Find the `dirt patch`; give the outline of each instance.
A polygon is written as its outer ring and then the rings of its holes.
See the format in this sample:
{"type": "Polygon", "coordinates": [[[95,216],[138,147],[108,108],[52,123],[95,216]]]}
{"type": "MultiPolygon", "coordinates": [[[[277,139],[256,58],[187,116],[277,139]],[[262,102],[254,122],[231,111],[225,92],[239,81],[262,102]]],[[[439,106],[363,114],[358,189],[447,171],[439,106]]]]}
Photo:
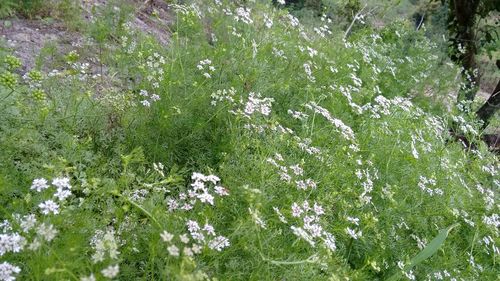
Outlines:
{"type": "MultiPolygon", "coordinates": [[[[89,40],[77,32],[69,31],[61,21],[49,20],[7,19],[9,20],[0,20],[0,36],[9,48],[13,50],[14,54],[22,60],[24,71],[33,68],[35,65],[36,59],[43,47],[50,43],[53,45],[57,54],[65,54],[72,50],[76,49],[83,46],[88,46],[89,40]]],[[[168,44],[170,36],[169,27],[172,21],[173,16],[169,6],[164,2],[157,0],[149,0],[145,1],[133,0],[129,0],[129,3],[133,5],[135,9],[131,23],[133,28],[140,30],[145,33],[152,35],[159,42],[164,45],[168,44]]],[[[109,1],[103,0],[84,0],[81,4],[83,18],[89,21],[93,20],[92,9],[102,7],[109,1]]]]}
{"type": "Polygon", "coordinates": [[[54,43],[58,53],[65,53],[69,51],[82,43],[82,37],[77,33],[68,31],[61,23],[55,22],[51,23],[40,20],[33,20],[13,19],[11,20],[4,20],[0,21],[0,36],[5,42],[7,46],[13,50],[15,56],[19,57],[23,63],[24,70],[31,69],[35,64],[35,60],[41,49],[49,42],[54,43]]]}

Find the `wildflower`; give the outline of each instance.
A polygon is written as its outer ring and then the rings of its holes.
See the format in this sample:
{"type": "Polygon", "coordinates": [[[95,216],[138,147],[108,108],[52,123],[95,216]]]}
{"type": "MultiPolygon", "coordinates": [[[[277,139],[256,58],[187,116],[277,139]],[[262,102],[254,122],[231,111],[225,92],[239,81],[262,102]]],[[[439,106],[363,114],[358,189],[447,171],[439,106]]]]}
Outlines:
{"type": "Polygon", "coordinates": [[[335,237],[331,234],[327,232],[324,232],[324,242],[328,249],[332,250],[330,251],[334,251],[336,250],[335,237]]]}
{"type": "Polygon", "coordinates": [[[67,189],[58,189],[56,193],[53,195],[56,197],[61,201],[65,200],[68,197],[72,195],[71,191],[67,189]]]}
{"type": "Polygon", "coordinates": [[[285,3],[286,5],[285,0],[277,0],[278,3],[282,5],[285,5],[285,3]]]}
{"type": "Polygon", "coordinates": [[[7,262],[4,262],[0,264],[0,280],[8,281],[12,281],[16,280],[16,277],[13,275],[20,273],[21,271],[21,269],[19,267],[12,265],[11,264],[7,262]]]}
{"type": "Polygon", "coordinates": [[[283,223],[287,224],[288,223],[285,217],[284,216],[277,207],[273,207],[273,209],[276,213],[278,216],[279,220],[283,223]]]}
{"type": "Polygon", "coordinates": [[[183,254],[187,256],[192,257],[194,254],[193,250],[191,248],[187,247],[186,246],[183,250],[183,254]]]}
{"type": "Polygon", "coordinates": [[[209,224],[205,224],[203,230],[207,232],[207,234],[215,236],[215,231],[213,226],[209,224]]]}
{"type": "Polygon", "coordinates": [[[119,272],[119,266],[118,264],[116,265],[111,265],[101,271],[102,275],[107,278],[113,278],[117,276],[119,272]]]}
{"type": "Polygon", "coordinates": [[[115,233],[114,229],[110,229],[105,232],[101,230],[96,230],[96,232],[92,238],[90,243],[95,252],[92,256],[92,261],[95,263],[104,261],[106,254],[107,253],[111,259],[117,259],[119,254],[118,247],[117,239],[115,237],[115,233]]]}
{"type": "Polygon", "coordinates": [[[229,195],[228,190],[221,186],[216,186],[214,187],[215,193],[216,193],[221,196],[225,196],[229,195]]]}
{"type": "Polygon", "coordinates": [[[12,252],[16,253],[21,251],[24,247],[26,243],[26,239],[22,236],[17,233],[13,233],[11,234],[0,234],[0,256],[3,256],[5,253],[12,252]]]}
{"type": "Polygon", "coordinates": [[[346,233],[354,239],[356,240],[362,236],[362,231],[360,230],[356,232],[356,231],[350,228],[347,228],[346,231],[346,233]]]}
{"type": "Polygon", "coordinates": [[[178,257],[180,252],[179,253],[179,248],[174,245],[172,245],[168,247],[167,250],[171,256],[178,257]]]}
{"type": "Polygon", "coordinates": [[[151,95],[151,100],[155,102],[156,101],[160,100],[160,96],[156,94],[152,94],[154,95],[151,95]]]}
{"type": "Polygon", "coordinates": [[[38,205],[41,210],[42,214],[48,215],[49,214],[52,212],[54,214],[58,214],[59,212],[59,205],[52,200],[48,200],[38,205]]]}
{"type": "Polygon", "coordinates": [[[303,211],[298,204],[294,202],[292,205],[292,216],[295,217],[300,217],[303,212],[303,211]]]}
{"type": "Polygon", "coordinates": [[[85,277],[81,277],[80,280],[81,281],[96,281],[96,279],[94,275],[92,274],[89,276],[85,277]]]}
{"type": "Polygon", "coordinates": [[[146,107],[150,107],[151,105],[151,104],[148,100],[145,100],[141,101],[141,104],[146,107]]]}
{"type": "Polygon", "coordinates": [[[161,233],[160,235],[163,241],[165,242],[169,242],[173,239],[174,235],[167,232],[168,231],[163,231],[162,235],[161,233]]]}
{"type": "Polygon", "coordinates": [[[29,250],[34,251],[38,250],[41,246],[42,245],[40,240],[37,236],[28,247],[29,250]]]}
{"type": "Polygon", "coordinates": [[[264,14],[264,19],[265,25],[267,28],[271,28],[273,25],[273,20],[266,14],[264,14]]]}
{"type": "Polygon", "coordinates": [[[65,177],[63,178],[54,178],[52,181],[52,185],[53,185],[59,189],[71,189],[71,184],[70,186],[69,178],[65,177]]]}
{"type": "Polygon", "coordinates": [[[292,165],[294,166],[290,166],[290,168],[294,173],[296,175],[303,175],[303,169],[298,165],[292,165]]]}
{"type": "Polygon", "coordinates": [[[265,98],[261,99],[259,93],[255,93],[251,92],[249,95],[248,101],[246,102],[244,111],[247,117],[251,115],[255,112],[260,112],[262,115],[267,116],[271,113],[271,103],[275,100],[271,98],[265,98]]]}
{"type": "Polygon", "coordinates": [[[21,229],[22,227],[23,232],[27,232],[31,229],[35,227],[37,220],[36,221],[36,217],[34,214],[30,214],[25,216],[24,216],[20,223],[21,229]]]}
{"type": "Polygon", "coordinates": [[[48,224],[44,223],[40,225],[39,225],[36,230],[37,234],[41,237],[46,241],[49,242],[53,240],[57,234],[58,232],[53,226],[52,224],[48,224]]]}
{"type": "Polygon", "coordinates": [[[209,248],[213,250],[220,251],[222,251],[222,249],[227,247],[230,246],[229,240],[226,238],[222,236],[217,236],[217,237],[210,241],[208,245],[209,248]]]}
{"type": "Polygon", "coordinates": [[[323,214],[324,214],[324,210],[322,206],[318,205],[315,201],[313,208],[313,210],[317,216],[319,216],[323,214]]]}
{"type": "Polygon", "coordinates": [[[313,239],[303,228],[294,226],[291,226],[291,228],[294,234],[299,237],[303,239],[307,242],[313,247],[315,247],[315,243],[313,239]]]}
{"type": "Polygon", "coordinates": [[[47,180],[43,178],[38,178],[40,179],[35,179],[32,184],[31,187],[32,190],[37,190],[35,191],[40,192],[48,188],[50,186],[47,184],[47,180]]]}
{"type": "Polygon", "coordinates": [[[188,238],[187,234],[183,234],[179,236],[180,241],[185,244],[189,243],[189,236],[188,238]]]}

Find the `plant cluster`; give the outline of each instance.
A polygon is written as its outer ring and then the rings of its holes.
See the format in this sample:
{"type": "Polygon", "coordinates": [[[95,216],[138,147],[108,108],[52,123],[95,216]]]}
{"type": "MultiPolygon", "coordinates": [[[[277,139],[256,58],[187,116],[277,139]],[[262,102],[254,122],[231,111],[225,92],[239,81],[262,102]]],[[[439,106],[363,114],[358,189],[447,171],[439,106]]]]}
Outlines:
{"type": "Polygon", "coordinates": [[[458,108],[446,109],[447,95],[454,87],[453,78],[460,72],[451,64],[439,62],[438,47],[412,27],[398,21],[379,31],[368,29],[358,30],[347,39],[325,18],[309,24],[269,1],[231,1],[213,0],[170,5],[176,14],[168,47],[134,28],[127,8],[114,3],[100,8],[88,28],[89,44],[100,49],[99,54],[86,54],[83,47],[74,49],[56,69],[20,71],[21,61],[2,49],[0,59],[0,280],[402,280],[494,280],[499,273],[497,264],[500,218],[498,214],[499,161],[483,144],[469,152],[450,138],[447,127],[452,123],[471,139],[480,139],[480,124],[458,108]],[[99,67],[87,66],[86,56],[99,61],[99,67]]]}

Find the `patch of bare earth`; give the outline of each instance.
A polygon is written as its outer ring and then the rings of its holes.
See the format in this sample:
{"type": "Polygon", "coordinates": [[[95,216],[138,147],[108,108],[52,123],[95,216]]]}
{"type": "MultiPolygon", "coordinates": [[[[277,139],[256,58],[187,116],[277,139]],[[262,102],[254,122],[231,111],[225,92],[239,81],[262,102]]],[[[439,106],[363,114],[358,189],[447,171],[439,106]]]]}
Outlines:
{"type": "MultiPolygon", "coordinates": [[[[63,55],[84,45],[88,45],[90,40],[80,33],[68,30],[63,23],[55,20],[34,20],[20,19],[12,18],[14,19],[0,20],[0,36],[9,48],[13,50],[14,55],[22,59],[24,71],[32,68],[35,64],[36,58],[40,53],[41,49],[49,43],[56,47],[56,54],[63,55]]],[[[162,44],[166,45],[169,41],[169,26],[173,18],[169,7],[165,2],[157,0],[149,0],[145,1],[133,0],[129,0],[129,3],[133,5],[135,9],[134,17],[131,22],[133,28],[137,29],[152,36],[162,44]]],[[[83,0],[81,3],[82,13],[82,17],[88,21],[93,20],[92,10],[108,4],[106,0],[83,0]]]]}

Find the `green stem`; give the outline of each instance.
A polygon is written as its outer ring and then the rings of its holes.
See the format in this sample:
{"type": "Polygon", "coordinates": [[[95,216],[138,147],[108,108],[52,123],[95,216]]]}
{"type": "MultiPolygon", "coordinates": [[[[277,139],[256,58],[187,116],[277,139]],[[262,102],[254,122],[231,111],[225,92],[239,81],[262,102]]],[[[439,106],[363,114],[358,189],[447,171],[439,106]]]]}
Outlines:
{"type": "Polygon", "coordinates": [[[153,215],[141,206],[128,198],[124,196],[119,194],[114,194],[121,198],[128,203],[132,205],[136,208],[142,212],[150,219],[160,228],[162,228],[161,224],[159,223],[153,215]]]}

